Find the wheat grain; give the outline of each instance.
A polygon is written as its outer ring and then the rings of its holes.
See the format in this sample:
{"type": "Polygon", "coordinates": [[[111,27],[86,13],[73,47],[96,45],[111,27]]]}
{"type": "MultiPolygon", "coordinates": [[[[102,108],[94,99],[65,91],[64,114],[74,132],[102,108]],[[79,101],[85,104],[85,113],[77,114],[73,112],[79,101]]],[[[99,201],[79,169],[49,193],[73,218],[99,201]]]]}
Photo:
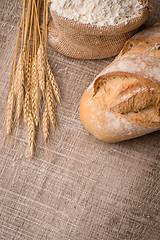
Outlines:
{"type": "Polygon", "coordinates": [[[43,45],[41,41],[39,48],[38,47],[37,58],[37,68],[38,74],[39,86],[43,94],[45,87],[45,60],[43,45]]]}
{"type": "Polygon", "coordinates": [[[49,116],[47,104],[46,102],[44,112],[43,114],[42,125],[43,134],[45,141],[48,139],[49,135],[49,116]]]}
{"type": "Polygon", "coordinates": [[[34,149],[35,133],[35,126],[33,118],[31,111],[30,109],[28,116],[28,150],[30,154],[31,157],[33,157],[34,149]]]}
{"type": "Polygon", "coordinates": [[[35,56],[32,62],[32,71],[31,88],[31,96],[32,110],[33,118],[36,126],[38,126],[39,120],[39,105],[38,107],[39,103],[39,90],[37,74],[37,57],[35,56]]]}
{"type": "Polygon", "coordinates": [[[14,93],[13,88],[12,88],[8,96],[7,105],[6,121],[6,132],[8,136],[11,132],[12,130],[13,121],[14,107],[14,93]]]}
{"type": "Polygon", "coordinates": [[[48,110],[49,116],[53,129],[55,129],[56,122],[55,109],[54,100],[54,96],[52,90],[52,88],[48,79],[48,77],[46,74],[46,98],[48,110]]]}
{"type": "Polygon", "coordinates": [[[47,64],[47,73],[49,80],[51,83],[54,93],[55,96],[58,102],[61,103],[61,98],[59,89],[53,74],[50,67],[48,61],[47,64]]]}

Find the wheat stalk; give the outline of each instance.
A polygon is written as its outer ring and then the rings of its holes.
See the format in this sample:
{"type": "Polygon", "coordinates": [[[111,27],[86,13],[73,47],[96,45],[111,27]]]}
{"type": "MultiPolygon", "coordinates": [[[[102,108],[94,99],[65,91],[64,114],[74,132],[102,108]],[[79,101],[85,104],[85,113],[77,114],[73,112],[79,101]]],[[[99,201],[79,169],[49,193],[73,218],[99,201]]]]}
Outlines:
{"type": "Polygon", "coordinates": [[[6,118],[6,134],[8,135],[11,133],[14,120],[19,123],[23,110],[24,112],[24,120],[27,125],[28,131],[28,149],[31,157],[33,157],[35,140],[36,128],[39,124],[40,119],[39,115],[40,109],[41,96],[43,96],[42,101],[44,105],[44,110],[42,120],[42,126],[43,136],[46,142],[49,136],[49,132],[50,122],[54,130],[56,123],[56,119],[54,99],[54,94],[59,104],[61,101],[60,92],[48,62],[47,43],[47,34],[48,12],[48,5],[46,0],[44,0],[43,23],[43,34],[41,37],[40,26],[40,19],[41,0],[23,0],[23,10],[17,40],[9,81],[8,90],[7,94],[8,94],[6,118]],[[19,49],[20,36],[21,38],[21,49],[18,61],[17,61],[18,47],[19,49]],[[16,117],[14,118],[14,109],[16,105],[16,117]],[[25,12],[26,3],[28,3],[27,7],[26,16],[25,12]],[[45,53],[43,45],[45,39],[45,53]],[[31,46],[31,41],[34,44],[31,46]]]}
{"type": "Polygon", "coordinates": [[[12,130],[13,119],[14,109],[14,93],[13,88],[12,88],[8,96],[7,105],[6,121],[6,132],[8,136],[11,132],[12,130]]]}
{"type": "Polygon", "coordinates": [[[12,83],[13,86],[15,75],[16,63],[17,59],[18,49],[20,38],[20,36],[22,28],[24,18],[23,17],[23,13],[22,15],[20,25],[18,34],[17,39],[16,45],[15,49],[14,56],[11,69],[9,81],[7,92],[8,95],[9,91],[11,83],[12,83]]]}
{"type": "Polygon", "coordinates": [[[43,46],[43,43],[41,42],[37,52],[37,68],[38,74],[39,86],[42,92],[43,93],[44,93],[45,85],[45,58],[43,46]]]}
{"type": "Polygon", "coordinates": [[[43,114],[42,125],[43,134],[45,141],[48,139],[49,135],[49,116],[47,104],[46,102],[44,112],[43,114]]]}
{"type": "Polygon", "coordinates": [[[49,116],[53,129],[55,129],[56,121],[55,111],[54,96],[52,90],[52,88],[49,81],[48,76],[47,74],[46,76],[46,98],[48,110],[49,116]]]}
{"type": "MultiPolygon", "coordinates": [[[[27,125],[28,123],[29,114],[30,106],[30,95],[31,81],[32,65],[32,61],[31,46],[30,48],[31,42],[32,30],[33,20],[34,8],[31,1],[30,3],[29,1],[29,6],[27,10],[30,9],[27,12],[26,25],[29,26],[29,18],[28,13],[31,12],[30,27],[28,43],[28,48],[26,62],[26,90],[24,104],[24,121],[27,125]],[[31,10],[32,8],[32,12],[31,10]]],[[[27,43],[27,31],[25,31],[25,44],[27,43]]],[[[26,28],[25,30],[28,28],[26,26],[26,28]]]]}

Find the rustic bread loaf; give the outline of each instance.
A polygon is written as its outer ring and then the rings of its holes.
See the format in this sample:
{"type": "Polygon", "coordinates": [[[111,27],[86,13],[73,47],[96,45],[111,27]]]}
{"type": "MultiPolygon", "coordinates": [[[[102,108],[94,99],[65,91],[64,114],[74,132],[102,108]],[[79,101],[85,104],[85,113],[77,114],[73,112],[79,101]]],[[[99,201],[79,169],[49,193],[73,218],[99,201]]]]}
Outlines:
{"type": "Polygon", "coordinates": [[[151,27],[145,29],[126,42],[124,47],[118,56],[111,65],[110,65],[99,74],[83,95],[80,105],[80,113],[81,121],[89,132],[99,139],[108,142],[117,142],[141,136],[160,129],[160,21],[151,27]]]}

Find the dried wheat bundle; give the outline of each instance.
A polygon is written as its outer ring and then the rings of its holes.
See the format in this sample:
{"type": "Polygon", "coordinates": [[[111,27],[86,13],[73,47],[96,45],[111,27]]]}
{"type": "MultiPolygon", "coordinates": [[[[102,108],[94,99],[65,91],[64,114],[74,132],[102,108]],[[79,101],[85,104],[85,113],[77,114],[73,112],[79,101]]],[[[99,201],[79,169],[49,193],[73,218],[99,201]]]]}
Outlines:
{"type": "Polygon", "coordinates": [[[36,130],[38,130],[40,120],[40,114],[41,106],[44,111],[42,115],[42,130],[45,142],[49,136],[50,123],[54,130],[56,125],[55,102],[54,98],[56,98],[59,103],[61,102],[60,92],[57,84],[48,62],[47,45],[47,33],[48,11],[48,7],[47,0],[44,0],[43,21],[43,35],[40,31],[40,22],[41,0],[23,0],[23,9],[22,14],[13,61],[11,71],[8,90],[10,89],[7,102],[6,121],[6,134],[9,135],[12,131],[13,125],[16,123],[20,124],[20,119],[23,118],[28,130],[28,151],[31,158],[34,153],[36,130]],[[17,59],[19,44],[20,46],[20,54],[17,62],[17,59]],[[25,13],[26,7],[27,8],[26,15],[25,13]]]}

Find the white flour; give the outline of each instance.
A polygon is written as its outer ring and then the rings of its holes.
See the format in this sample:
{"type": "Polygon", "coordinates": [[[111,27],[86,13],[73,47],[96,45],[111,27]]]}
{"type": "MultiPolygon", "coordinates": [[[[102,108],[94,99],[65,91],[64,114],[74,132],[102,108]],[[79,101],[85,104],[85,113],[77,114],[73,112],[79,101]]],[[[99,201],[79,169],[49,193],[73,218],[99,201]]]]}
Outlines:
{"type": "Polygon", "coordinates": [[[57,13],[58,15],[71,19],[73,19],[82,23],[86,24],[90,23],[92,25],[96,25],[100,27],[103,26],[111,25],[115,25],[123,22],[127,23],[127,21],[134,17],[136,17],[140,15],[140,11],[139,10],[145,7],[139,0],[51,0],[52,2],[51,9],[57,13]]]}

